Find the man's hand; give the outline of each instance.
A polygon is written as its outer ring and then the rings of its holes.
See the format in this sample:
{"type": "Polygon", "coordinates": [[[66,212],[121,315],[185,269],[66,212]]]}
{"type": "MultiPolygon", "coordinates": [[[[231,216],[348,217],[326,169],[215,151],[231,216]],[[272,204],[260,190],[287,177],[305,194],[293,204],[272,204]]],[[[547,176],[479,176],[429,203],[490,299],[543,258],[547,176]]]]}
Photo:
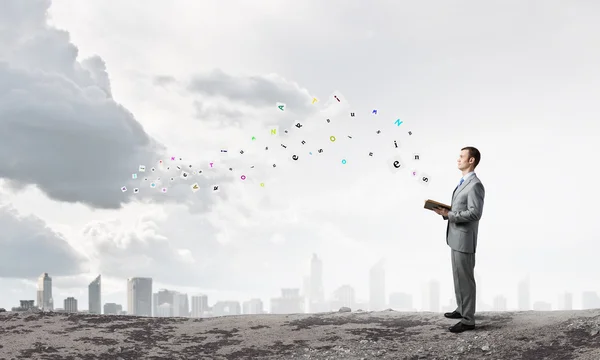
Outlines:
{"type": "Polygon", "coordinates": [[[448,209],[437,207],[432,210],[434,211],[438,214],[444,217],[447,217],[449,212],[448,209]]]}

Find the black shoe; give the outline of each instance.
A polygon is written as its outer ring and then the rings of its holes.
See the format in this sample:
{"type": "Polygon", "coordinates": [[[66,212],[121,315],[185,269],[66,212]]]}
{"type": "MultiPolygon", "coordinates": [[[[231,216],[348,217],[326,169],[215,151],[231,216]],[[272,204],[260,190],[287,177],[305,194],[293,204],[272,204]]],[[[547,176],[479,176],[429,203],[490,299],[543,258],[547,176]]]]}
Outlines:
{"type": "Polygon", "coordinates": [[[462,315],[456,311],[454,311],[450,313],[444,313],[444,315],[446,318],[457,319],[462,319],[462,315]]]}
{"type": "Polygon", "coordinates": [[[473,330],[475,329],[475,325],[468,325],[461,322],[460,322],[449,328],[449,331],[453,333],[460,333],[469,330],[473,330]]]}

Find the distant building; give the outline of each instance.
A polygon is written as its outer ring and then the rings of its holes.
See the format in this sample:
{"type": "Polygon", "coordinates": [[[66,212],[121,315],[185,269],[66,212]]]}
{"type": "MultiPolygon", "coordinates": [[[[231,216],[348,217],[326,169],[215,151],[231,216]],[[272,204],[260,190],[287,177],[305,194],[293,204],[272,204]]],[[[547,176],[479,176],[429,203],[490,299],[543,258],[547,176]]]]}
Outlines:
{"type": "Polygon", "coordinates": [[[304,306],[306,311],[310,313],[311,309],[310,304],[311,304],[310,299],[310,276],[304,276],[303,279],[302,286],[301,295],[304,299],[305,303],[304,306]]]}
{"type": "Polygon", "coordinates": [[[157,310],[154,316],[163,318],[168,317],[172,317],[173,309],[171,304],[166,302],[158,306],[157,310]]]}
{"type": "Polygon", "coordinates": [[[35,306],[35,301],[33,300],[20,300],[20,307],[25,310],[36,307],[35,306]]]}
{"type": "Polygon", "coordinates": [[[135,316],[145,316],[149,317],[152,316],[152,278],[135,277],[127,279],[127,286],[128,314],[135,316]]]}
{"type": "Polygon", "coordinates": [[[355,292],[354,288],[347,284],[345,284],[336,289],[333,294],[333,298],[331,303],[332,310],[338,311],[340,307],[348,307],[355,310],[356,302],[355,292]]]}
{"type": "Polygon", "coordinates": [[[254,298],[244,302],[242,305],[243,309],[243,314],[262,314],[264,313],[263,304],[262,300],[258,298],[254,298]]]}
{"type": "Polygon", "coordinates": [[[430,280],[425,287],[423,292],[422,303],[423,301],[422,308],[423,311],[440,312],[440,300],[441,296],[440,291],[440,283],[435,280],[430,280]]]}
{"type": "Polygon", "coordinates": [[[582,309],[595,309],[600,308],[600,298],[599,298],[597,293],[592,291],[584,291],[586,292],[582,292],[582,309]]]}
{"type": "Polygon", "coordinates": [[[530,284],[529,275],[525,279],[519,282],[517,291],[518,303],[518,311],[526,311],[531,310],[530,289],[530,284]]]}
{"type": "Polygon", "coordinates": [[[107,315],[121,315],[123,312],[122,307],[123,306],[115,303],[107,303],[105,304],[104,305],[104,314],[107,315]]]}
{"type": "Polygon", "coordinates": [[[165,289],[160,289],[158,292],[153,294],[153,316],[158,317],[169,317],[173,316],[173,299],[175,292],[165,289]],[[167,316],[165,313],[168,308],[163,306],[159,313],[159,307],[165,303],[169,305],[169,312],[167,316]]]}
{"type": "Polygon", "coordinates": [[[572,294],[568,292],[564,292],[558,296],[558,310],[572,310],[573,308],[573,296],[572,294]]]}
{"type": "Polygon", "coordinates": [[[20,306],[16,307],[12,307],[11,311],[17,312],[20,311],[30,311],[38,308],[35,305],[35,300],[20,300],[20,306]]]}
{"type": "Polygon", "coordinates": [[[200,295],[196,296],[192,296],[191,298],[192,308],[191,312],[191,316],[195,318],[199,318],[207,316],[209,311],[208,300],[207,295],[200,295]]]}
{"type": "Polygon", "coordinates": [[[303,305],[304,300],[300,295],[300,289],[294,288],[285,288],[281,290],[282,292],[282,297],[272,298],[270,304],[270,309],[272,314],[282,314],[303,313],[304,306],[303,305]]]}
{"type": "Polygon", "coordinates": [[[101,314],[101,275],[99,275],[88,285],[88,308],[90,314],[101,314]]]}
{"type": "Polygon", "coordinates": [[[507,311],[507,299],[503,295],[499,295],[495,297],[493,301],[493,311],[507,311]]]}
{"type": "Polygon", "coordinates": [[[218,316],[237,315],[241,315],[241,309],[239,301],[218,301],[213,307],[212,312],[212,316],[218,316]]]}
{"type": "Polygon", "coordinates": [[[38,283],[37,300],[38,308],[45,311],[52,311],[54,307],[53,305],[52,288],[52,279],[47,273],[43,273],[38,279],[38,283]]]}
{"type": "Polygon", "coordinates": [[[533,304],[533,310],[536,311],[551,311],[552,309],[552,307],[550,303],[542,301],[538,301],[533,304]]]}
{"type": "Polygon", "coordinates": [[[188,296],[187,294],[182,294],[176,291],[171,291],[166,289],[162,289],[153,294],[153,312],[154,316],[165,317],[189,317],[190,315],[188,296]],[[162,306],[167,303],[170,306],[162,306]]]}
{"type": "Polygon", "coordinates": [[[398,292],[394,292],[389,295],[389,307],[397,311],[414,311],[413,304],[413,300],[412,295],[406,293],[398,292]]]}
{"type": "MultiPolygon", "coordinates": [[[[173,302],[173,298],[174,292],[166,289],[160,289],[159,291],[153,294],[153,316],[159,317],[159,307],[163,304],[167,303],[172,306],[173,302]]],[[[160,314],[164,317],[165,306],[163,307],[160,314]]],[[[172,316],[171,312],[167,317],[171,317],[172,316]]]]}
{"type": "Polygon", "coordinates": [[[188,295],[183,293],[175,292],[173,295],[173,317],[189,317],[190,315],[189,304],[188,299],[188,295]]]}
{"type": "Polygon", "coordinates": [[[67,312],[72,313],[76,313],[78,312],[77,301],[74,297],[69,297],[64,300],[64,311],[67,312]]]}
{"type": "Polygon", "coordinates": [[[385,260],[381,259],[370,269],[369,276],[369,310],[374,311],[378,311],[385,310],[386,306],[385,297],[386,297],[385,282],[385,260]]]}
{"type": "Polygon", "coordinates": [[[158,317],[158,308],[159,304],[158,297],[158,293],[153,293],[152,296],[152,316],[154,317],[158,317]]]}
{"type": "MultiPolygon", "coordinates": [[[[314,313],[326,311],[326,309],[323,280],[323,263],[314,252],[310,264],[310,273],[308,281],[308,289],[307,293],[308,299],[308,312],[314,313]]],[[[304,311],[304,307],[303,305],[302,311],[304,311]]]]}

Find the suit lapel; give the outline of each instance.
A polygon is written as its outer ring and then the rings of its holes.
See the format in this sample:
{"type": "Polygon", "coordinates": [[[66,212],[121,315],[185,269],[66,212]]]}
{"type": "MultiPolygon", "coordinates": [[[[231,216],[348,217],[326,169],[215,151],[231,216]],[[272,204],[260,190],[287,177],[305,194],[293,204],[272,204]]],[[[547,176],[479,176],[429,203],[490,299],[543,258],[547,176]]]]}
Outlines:
{"type": "Polygon", "coordinates": [[[471,175],[468,180],[464,181],[460,186],[456,188],[453,194],[452,201],[453,202],[456,196],[475,178],[475,175],[471,175]]]}

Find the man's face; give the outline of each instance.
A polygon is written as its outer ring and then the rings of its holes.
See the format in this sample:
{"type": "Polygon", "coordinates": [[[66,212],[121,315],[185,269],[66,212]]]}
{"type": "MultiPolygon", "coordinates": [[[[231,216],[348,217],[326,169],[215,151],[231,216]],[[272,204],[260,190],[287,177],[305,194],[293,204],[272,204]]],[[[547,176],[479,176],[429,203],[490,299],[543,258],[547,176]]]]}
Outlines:
{"type": "MultiPolygon", "coordinates": [[[[469,161],[469,151],[467,150],[462,150],[460,154],[457,163],[458,161],[458,169],[462,171],[463,171],[467,170],[470,166],[471,165],[469,161]]],[[[470,159],[474,160],[473,158],[470,159]]]]}

